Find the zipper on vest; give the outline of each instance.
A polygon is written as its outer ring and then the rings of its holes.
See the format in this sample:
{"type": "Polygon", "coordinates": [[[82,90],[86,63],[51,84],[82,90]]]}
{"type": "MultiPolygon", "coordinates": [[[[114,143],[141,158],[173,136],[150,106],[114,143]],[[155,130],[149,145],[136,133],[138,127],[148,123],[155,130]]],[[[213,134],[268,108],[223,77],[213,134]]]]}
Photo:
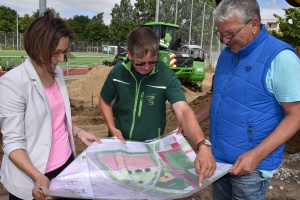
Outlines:
{"type": "Polygon", "coordinates": [[[250,124],[249,123],[248,128],[249,140],[250,148],[252,148],[253,144],[253,136],[252,132],[253,126],[254,125],[250,124]]]}
{"type": "Polygon", "coordinates": [[[139,104],[138,117],[142,116],[141,115],[142,106],[143,102],[144,92],[142,92],[141,95],[139,104]]]}
{"type": "Polygon", "coordinates": [[[235,62],[237,64],[239,60],[239,56],[237,56],[235,62]]]}

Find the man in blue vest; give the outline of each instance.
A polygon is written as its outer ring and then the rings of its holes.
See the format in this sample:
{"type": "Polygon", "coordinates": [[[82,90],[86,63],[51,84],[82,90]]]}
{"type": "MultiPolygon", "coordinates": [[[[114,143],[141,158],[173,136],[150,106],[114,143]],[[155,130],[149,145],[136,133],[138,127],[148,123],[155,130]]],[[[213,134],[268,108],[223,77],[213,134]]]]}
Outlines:
{"type": "Polygon", "coordinates": [[[261,24],[260,10],[256,0],[241,1],[237,0],[222,0],[214,12],[214,17],[218,34],[221,40],[227,47],[222,51],[217,64],[213,84],[213,92],[211,101],[196,113],[197,121],[202,122],[210,117],[210,136],[213,154],[217,162],[233,164],[230,173],[213,183],[213,199],[264,199],[268,186],[269,180],[281,163],[284,147],[284,143],[296,133],[300,127],[300,60],[294,48],[268,34],[265,26],[261,24]]]}

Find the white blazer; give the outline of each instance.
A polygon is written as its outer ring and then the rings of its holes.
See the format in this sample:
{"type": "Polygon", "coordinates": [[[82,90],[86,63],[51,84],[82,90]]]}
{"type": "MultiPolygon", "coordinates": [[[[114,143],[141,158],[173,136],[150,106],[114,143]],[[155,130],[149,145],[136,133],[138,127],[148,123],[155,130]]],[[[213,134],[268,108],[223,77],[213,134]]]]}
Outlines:
{"type": "MultiPolygon", "coordinates": [[[[24,63],[3,75],[0,79],[0,128],[3,139],[3,148],[4,154],[2,162],[0,174],[2,183],[7,190],[14,195],[22,199],[33,199],[32,192],[34,185],[33,181],[14,165],[11,161],[8,156],[11,152],[17,149],[22,149],[26,150],[33,164],[40,172],[44,174],[50,152],[52,136],[52,130],[51,109],[41,81],[36,71],[31,62],[30,58],[27,58],[24,63]]],[[[66,126],[68,130],[70,143],[73,154],[76,156],[74,141],[72,133],[71,112],[68,93],[61,68],[57,66],[55,71],[57,74],[55,78],[64,101],[66,114],[66,126]]]]}

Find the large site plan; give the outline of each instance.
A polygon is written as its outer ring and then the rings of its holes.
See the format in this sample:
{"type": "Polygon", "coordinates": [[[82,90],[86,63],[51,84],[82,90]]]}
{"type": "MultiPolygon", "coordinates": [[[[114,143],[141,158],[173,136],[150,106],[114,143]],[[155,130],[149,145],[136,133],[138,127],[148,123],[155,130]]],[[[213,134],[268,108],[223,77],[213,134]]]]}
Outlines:
{"type": "Polygon", "coordinates": [[[198,177],[195,171],[194,166],[195,153],[189,144],[182,135],[173,132],[159,139],[147,142],[142,142],[128,141],[123,145],[118,139],[112,138],[102,138],[102,144],[93,143],[84,151],[61,173],[51,181],[49,190],[43,190],[49,196],[61,196],[75,198],[104,199],[174,199],[188,196],[212,183],[214,181],[227,173],[231,165],[222,164],[218,163],[217,169],[214,175],[210,179],[205,179],[202,187],[198,187],[198,177]]]}

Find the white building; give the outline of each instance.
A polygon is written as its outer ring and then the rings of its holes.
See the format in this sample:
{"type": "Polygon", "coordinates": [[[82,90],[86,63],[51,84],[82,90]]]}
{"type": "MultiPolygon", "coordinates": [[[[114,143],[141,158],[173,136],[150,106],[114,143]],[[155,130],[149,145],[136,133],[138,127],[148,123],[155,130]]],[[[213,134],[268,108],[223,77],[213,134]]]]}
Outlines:
{"type": "Polygon", "coordinates": [[[279,24],[278,19],[263,19],[262,18],[261,23],[264,24],[267,30],[270,31],[272,30],[279,31],[279,24]]]}

